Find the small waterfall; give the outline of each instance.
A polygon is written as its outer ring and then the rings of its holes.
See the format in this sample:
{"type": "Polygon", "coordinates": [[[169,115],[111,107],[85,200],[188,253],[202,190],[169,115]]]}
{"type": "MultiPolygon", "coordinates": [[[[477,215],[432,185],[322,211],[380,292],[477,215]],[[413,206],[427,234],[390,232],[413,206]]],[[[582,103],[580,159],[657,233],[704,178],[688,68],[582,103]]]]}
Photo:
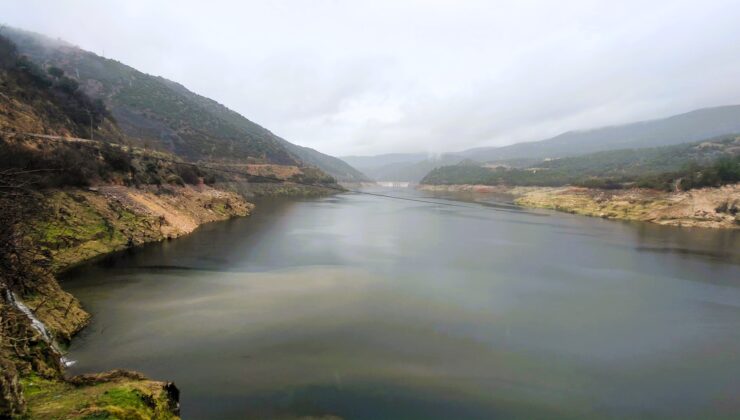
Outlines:
{"type": "Polygon", "coordinates": [[[33,328],[38,332],[39,332],[46,342],[50,343],[52,341],[51,336],[45,326],[41,321],[37,319],[31,310],[22,302],[18,300],[15,294],[8,289],[6,289],[6,295],[7,301],[27,316],[30,320],[33,328]]]}
{"type": "MultiPolygon", "coordinates": [[[[26,315],[31,322],[32,327],[41,335],[44,340],[51,345],[52,349],[60,355],[62,354],[61,350],[58,347],[45,325],[35,315],[28,306],[18,299],[16,295],[7,288],[5,288],[6,296],[6,300],[22,313],[26,315]]],[[[60,356],[60,360],[63,366],[67,367],[76,363],[74,360],[70,360],[63,356],[60,356]]]]}

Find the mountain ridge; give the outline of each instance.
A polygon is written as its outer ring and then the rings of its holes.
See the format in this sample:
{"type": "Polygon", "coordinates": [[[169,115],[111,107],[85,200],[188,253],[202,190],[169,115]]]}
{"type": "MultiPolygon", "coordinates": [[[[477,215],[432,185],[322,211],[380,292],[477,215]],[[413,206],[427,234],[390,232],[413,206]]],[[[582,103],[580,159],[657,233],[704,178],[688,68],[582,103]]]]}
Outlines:
{"type": "Polygon", "coordinates": [[[345,158],[361,170],[377,180],[386,181],[402,181],[419,182],[425,174],[419,175],[418,167],[427,167],[430,171],[442,166],[455,164],[465,159],[472,159],[482,162],[496,162],[519,166],[543,159],[571,157],[604,151],[632,148],[636,149],[674,145],[693,142],[724,135],[740,132],[740,105],[724,105],[696,109],[662,118],[638,121],[632,123],[612,125],[581,130],[571,130],[546,139],[497,147],[481,147],[441,154],[435,159],[422,158],[423,153],[400,154],[408,158],[405,162],[386,163],[387,157],[394,154],[371,156],[350,156],[345,158]]]}
{"type": "Polygon", "coordinates": [[[516,143],[511,145],[496,147],[481,147],[463,150],[452,154],[484,160],[516,158],[533,158],[562,157],[621,148],[630,148],[653,147],[684,143],[736,132],[740,131],[740,105],[734,104],[699,108],[662,118],[642,120],[624,124],[616,124],[580,130],[571,130],[549,138],[537,141],[516,143]],[[524,154],[533,151],[528,149],[551,145],[572,147],[565,150],[548,150],[557,154],[552,156],[545,156],[543,151],[538,151],[533,154],[524,154]],[[674,132],[679,129],[688,130],[683,132],[674,132]]]}
{"type": "Polygon", "coordinates": [[[158,76],[147,74],[116,60],[102,57],[61,40],[55,40],[38,33],[6,27],[2,33],[16,43],[20,52],[43,67],[57,67],[78,80],[88,95],[104,100],[124,133],[142,143],[153,145],[191,160],[204,160],[245,161],[252,163],[264,162],[290,165],[303,163],[318,167],[341,181],[363,181],[368,178],[344,162],[313,149],[293,144],[217,101],[191,91],[181,83],[158,76]]]}

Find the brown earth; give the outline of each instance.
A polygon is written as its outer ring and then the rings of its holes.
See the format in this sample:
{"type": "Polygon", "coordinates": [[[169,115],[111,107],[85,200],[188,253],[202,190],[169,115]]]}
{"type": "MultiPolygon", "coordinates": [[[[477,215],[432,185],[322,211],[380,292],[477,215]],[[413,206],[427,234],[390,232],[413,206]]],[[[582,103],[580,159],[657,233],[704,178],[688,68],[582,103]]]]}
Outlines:
{"type": "MultiPolygon", "coordinates": [[[[37,228],[31,236],[39,251],[51,260],[51,266],[39,266],[32,285],[19,298],[46,327],[57,343],[66,343],[88,323],[90,317],[74,296],[61,289],[53,274],[94,257],[143,243],[173,238],[192,232],[201,224],[249,214],[253,206],[236,193],[223,191],[206,186],[129,187],[108,185],[86,189],[62,189],[42,192],[42,198],[48,211],[41,219],[31,224],[37,228]]],[[[63,371],[57,350],[32,327],[29,319],[5,297],[7,293],[3,288],[0,302],[0,415],[26,413],[32,418],[82,418],[88,416],[106,415],[136,418],[176,418],[174,386],[122,373],[78,378],[78,382],[62,380],[63,371]],[[112,391],[121,396],[121,401],[109,398],[112,391]]]]}
{"type": "Polygon", "coordinates": [[[508,194],[516,204],[526,207],[551,209],[570,213],[611,219],[644,221],[664,225],[694,227],[740,229],[740,183],[716,188],[705,188],[679,192],[669,192],[647,189],[608,190],[573,187],[518,187],[471,185],[421,185],[420,189],[430,191],[465,192],[484,194],[508,194]]]}

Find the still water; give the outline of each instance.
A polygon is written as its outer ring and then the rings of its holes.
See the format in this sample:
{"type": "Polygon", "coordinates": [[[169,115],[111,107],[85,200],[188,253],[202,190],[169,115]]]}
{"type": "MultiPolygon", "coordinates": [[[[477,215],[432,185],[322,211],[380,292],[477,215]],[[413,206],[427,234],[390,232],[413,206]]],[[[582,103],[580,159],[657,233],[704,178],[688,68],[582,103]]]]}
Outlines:
{"type": "MultiPolygon", "coordinates": [[[[71,374],[120,368],[138,370],[154,378],[172,380],[180,387],[183,419],[315,418],[376,419],[733,418],[740,416],[740,235],[736,232],[661,227],[647,224],[618,222],[542,211],[524,211],[504,204],[435,200],[460,206],[437,205],[354,194],[345,194],[322,199],[262,201],[251,217],[207,225],[187,237],[126,252],[70,272],[63,283],[94,316],[92,324],[75,339],[68,355],[78,363],[69,369],[71,374]]],[[[417,196],[422,193],[399,190],[391,194],[417,196]]]]}

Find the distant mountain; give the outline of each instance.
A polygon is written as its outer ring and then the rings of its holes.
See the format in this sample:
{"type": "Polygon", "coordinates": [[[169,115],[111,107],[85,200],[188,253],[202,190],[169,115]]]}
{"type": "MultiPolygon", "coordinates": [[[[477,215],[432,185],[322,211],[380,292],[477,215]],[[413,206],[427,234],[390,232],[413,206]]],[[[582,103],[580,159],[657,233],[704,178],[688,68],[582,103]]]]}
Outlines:
{"type": "Polygon", "coordinates": [[[514,144],[509,146],[476,148],[457,153],[462,156],[482,161],[490,161],[517,158],[530,158],[539,159],[572,156],[601,151],[629,148],[644,148],[680,144],[732,133],[740,132],[740,105],[733,105],[701,109],[662,119],[644,121],[623,125],[612,126],[588,130],[567,132],[552,138],[540,141],[514,144]]]}
{"type": "Polygon", "coordinates": [[[44,68],[58,67],[69,77],[76,79],[90,97],[102,99],[125,134],[131,138],[174,153],[190,160],[208,160],[287,164],[303,164],[314,165],[341,180],[362,180],[363,176],[335,159],[312,149],[296,146],[221,104],[208,98],[195,94],[176,82],[143,73],[122,63],[85,51],[65,42],[34,33],[5,27],[2,32],[17,45],[19,51],[44,68]]]}
{"type": "Polygon", "coordinates": [[[449,154],[433,157],[428,154],[417,154],[413,153],[403,154],[388,154],[372,156],[348,156],[340,158],[376,181],[392,181],[417,182],[421,180],[428,172],[440,166],[454,164],[464,158],[449,154]]]}
{"type": "Polygon", "coordinates": [[[430,155],[423,153],[393,153],[389,154],[386,154],[370,156],[344,156],[339,158],[356,168],[367,168],[380,167],[391,164],[402,163],[415,163],[427,159],[430,155]]]}
{"type": "Polygon", "coordinates": [[[403,181],[418,182],[430,171],[443,166],[454,165],[465,159],[471,159],[481,162],[492,162],[514,167],[525,167],[537,161],[548,158],[558,158],[582,155],[595,152],[629,148],[634,149],[680,144],[728,134],[740,132],[740,105],[733,105],[702,109],[666,118],[580,131],[571,131],[546,140],[522,143],[501,147],[486,147],[470,149],[464,151],[444,154],[430,160],[426,154],[392,154],[373,156],[350,156],[341,158],[356,167],[375,180],[388,181],[403,181]]]}

